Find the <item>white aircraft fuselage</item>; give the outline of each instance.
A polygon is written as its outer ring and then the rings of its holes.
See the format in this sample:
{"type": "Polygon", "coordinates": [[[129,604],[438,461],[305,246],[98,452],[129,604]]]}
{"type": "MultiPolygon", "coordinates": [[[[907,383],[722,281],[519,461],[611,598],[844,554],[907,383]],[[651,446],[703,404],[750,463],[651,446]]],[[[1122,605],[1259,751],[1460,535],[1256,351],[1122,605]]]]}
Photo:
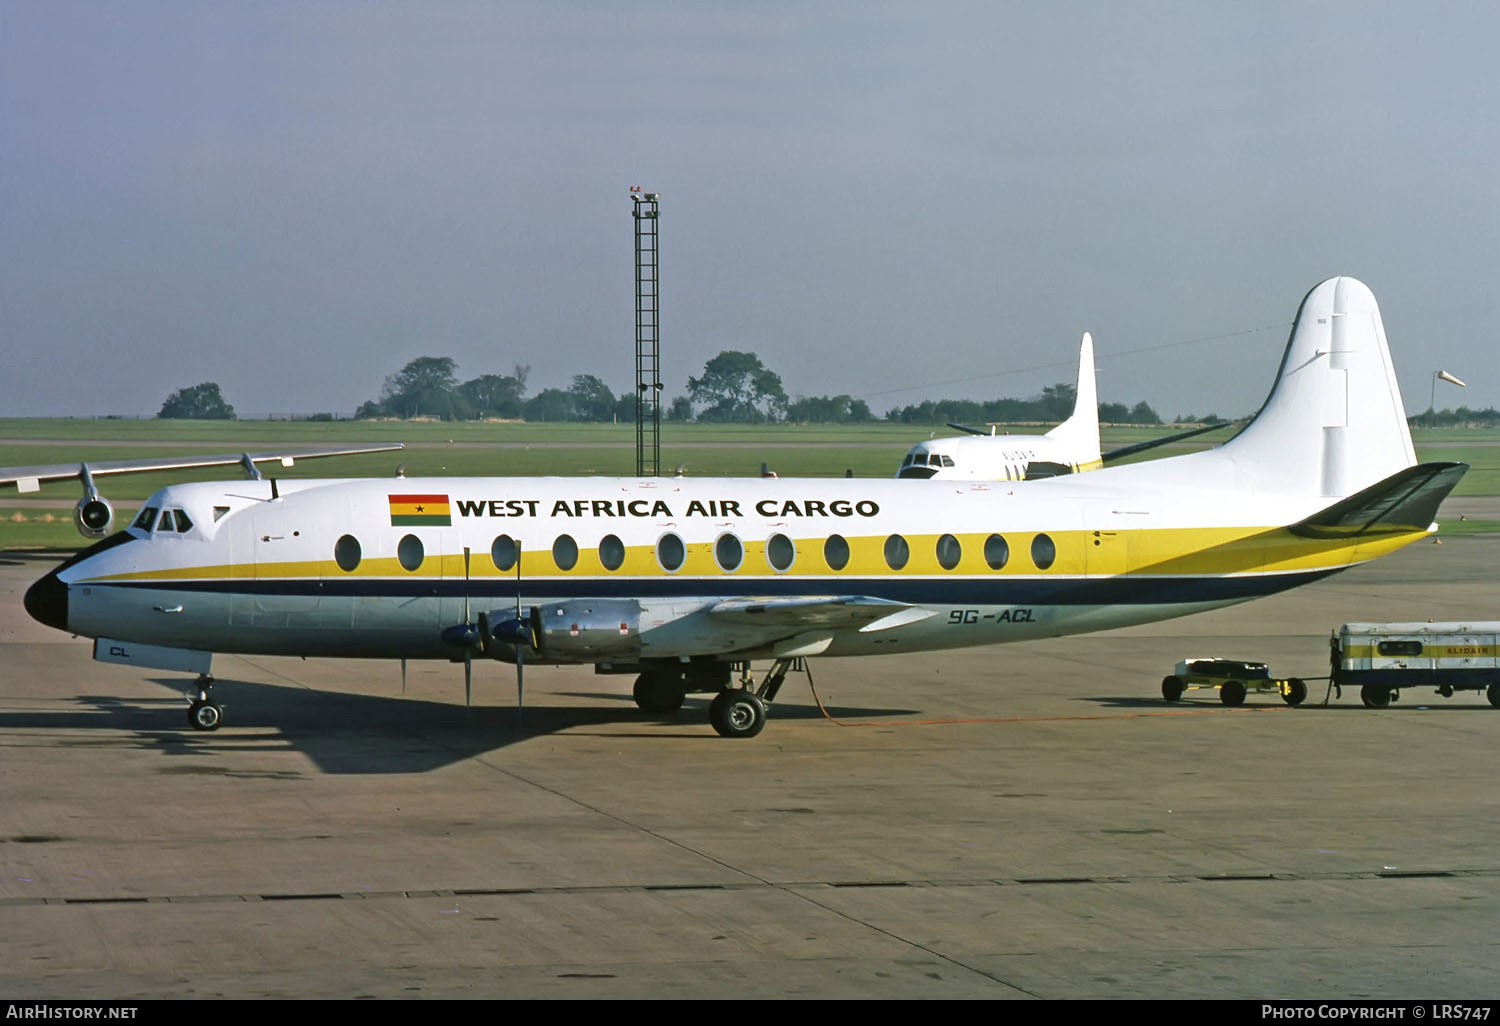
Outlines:
{"type": "Polygon", "coordinates": [[[161,489],[143,508],[168,511],[169,527],[127,528],[128,540],[101,550],[58,574],[67,588],[66,629],[85,635],[215,652],[357,657],[448,658],[454,653],[441,631],[464,622],[464,604],[509,616],[516,607],[561,608],[594,602],[599,616],[571,607],[530,661],[581,662],[708,657],[758,658],[796,649],[838,656],[945,648],[1100,630],[1204,610],[1283,590],[1403,546],[1422,534],[1346,539],[1300,539],[1281,526],[1317,511],[1316,501],[1293,507],[1255,494],[1193,488],[1139,492],[1130,486],[1140,472],[1129,467],[1017,486],[887,480],[516,478],[368,479],[278,482],[274,500],[269,482],[193,483],[161,489]],[[877,600],[909,618],[882,628],[878,620],[843,624],[755,623],[751,613],[730,617],[709,612],[724,601],[848,597],[877,600]],[[403,523],[397,506],[447,510],[423,524],[403,523]],[[179,509],[193,526],[175,530],[179,509]]]}

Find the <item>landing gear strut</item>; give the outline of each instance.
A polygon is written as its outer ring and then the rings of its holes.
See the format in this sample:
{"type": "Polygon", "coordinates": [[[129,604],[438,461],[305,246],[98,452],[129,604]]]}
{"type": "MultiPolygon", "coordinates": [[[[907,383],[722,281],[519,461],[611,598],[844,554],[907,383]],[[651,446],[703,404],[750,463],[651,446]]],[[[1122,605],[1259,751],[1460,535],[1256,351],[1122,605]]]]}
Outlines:
{"type": "Polygon", "coordinates": [[[218,729],[222,722],[223,708],[212,698],[213,678],[206,674],[201,674],[196,682],[196,687],[188,691],[186,696],[189,703],[188,722],[193,729],[201,731],[213,731],[218,729]]]}
{"type": "Polygon", "coordinates": [[[711,725],[720,736],[728,738],[750,738],[756,736],[764,727],[768,711],[790,670],[801,668],[801,659],[776,659],[758,687],[751,691],[752,680],[747,665],[738,687],[727,687],[718,694],[710,705],[709,717],[711,725]]]}

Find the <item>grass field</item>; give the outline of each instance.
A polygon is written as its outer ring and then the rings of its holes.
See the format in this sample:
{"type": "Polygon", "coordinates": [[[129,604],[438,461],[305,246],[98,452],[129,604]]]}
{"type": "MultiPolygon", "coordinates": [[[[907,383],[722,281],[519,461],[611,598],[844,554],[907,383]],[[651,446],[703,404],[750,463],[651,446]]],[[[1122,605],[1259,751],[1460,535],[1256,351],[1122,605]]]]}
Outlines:
{"type": "MultiPolygon", "coordinates": [[[[408,444],[405,451],[307,462],[276,472],[279,477],[392,477],[400,464],[408,476],[630,475],[635,469],[634,425],[572,424],[310,421],[166,421],[151,419],[0,419],[0,467],[211,453],[227,453],[289,446],[398,441],[408,444]]],[[[784,477],[890,477],[908,447],[935,432],[930,428],[880,423],[865,425],[663,425],[661,466],[665,474],[682,465],[687,476],[755,476],[763,463],[784,477]]],[[[71,506],[81,494],[77,482],[61,482],[22,497],[9,488],[0,493],[0,548],[76,548],[86,543],[71,526],[71,506]]],[[[1500,430],[1418,429],[1414,434],[1420,460],[1459,460],[1472,465],[1454,496],[1500,496],[1500,430]]],[[[100,479],[101,492],[116,505],[117,524],[127,522],[143,499],[167,483],[236,477],[232,467],[196,471],[142,474],[100,479]]],[[[1104,428],[1105,450],[1162,434],[1160,427],[1104,428]]],[[[1445,535],[1500,532],[1500,522],[1471,520],[1444,524],[1445,535]]],[[[1152,458],[1219,444],[1223,436],[1212,435],[1155,450],[1152,458]]],[[[1045,427],[1016,426],[1013,433],[1033,433],[1045,427]]]]}

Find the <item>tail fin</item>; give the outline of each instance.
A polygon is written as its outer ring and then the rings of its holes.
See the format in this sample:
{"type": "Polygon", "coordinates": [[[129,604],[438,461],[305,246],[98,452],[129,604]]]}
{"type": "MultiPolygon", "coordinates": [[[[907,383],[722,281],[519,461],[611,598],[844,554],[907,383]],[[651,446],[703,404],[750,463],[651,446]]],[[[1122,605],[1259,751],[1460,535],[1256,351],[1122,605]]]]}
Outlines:
{"type": "Polygon", "coordinates": [[[1241,481],[1258,489],[1335,499],[1350,496],[1416,463],[1403,405],[1391,360],[1379,309],[1371,290],[1356,279],[1338,276],[1315,286],[1302,301],[1271,393],[1251,423],[1218,451],[1232,460],[1241,481]]]}
{"type": "Polygon", "coordinates": [[[1093,346],[1091,335],[1085,332],[1081,340],[1074,412],[1068,419],[1046,433],[1046,437],[1065,443],[1070,449],[1080,454],[1075,460],[1079,467],[1086,469],[1099,466],[1101,458],[1099,435],[1098,408],[1093,346]]]}

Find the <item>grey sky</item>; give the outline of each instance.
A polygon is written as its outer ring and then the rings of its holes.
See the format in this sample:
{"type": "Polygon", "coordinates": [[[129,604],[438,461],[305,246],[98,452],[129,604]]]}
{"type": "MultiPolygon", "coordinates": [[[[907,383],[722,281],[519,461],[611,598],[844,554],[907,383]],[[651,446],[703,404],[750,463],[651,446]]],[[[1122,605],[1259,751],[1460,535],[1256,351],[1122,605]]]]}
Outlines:
{"type": "Polygon", "coordinates": [[[852,393],[879,412],[927,397],[1026,395],[1071,376],[1082,331],[1095,336],[1102,401],[1148,401],[1162,413],[1248,413],[1264,398],[1300,298],[1323,277],[1350,273],[1369,284],[1380,301],[1409,412],[1426,408],[1435,368],[1450,370],[1470,387],[1439,386],[1438,406],[1500,406],[1495,300],[1500,251],[1500,88],[1494,55],[1500,7],[1492,4],[1256,3],[89,3],[0,1],[0,415],[153,414],[170,390],[213,379],[242,413],[352,411],[412,356],[454,356],[462,379],[530,364],[532,392],[592,372],[621,392],[633,384],[632,184],[661,193],[662,341],[669,398],[720,349],[755,350],[794,394],[852,393]]]}

